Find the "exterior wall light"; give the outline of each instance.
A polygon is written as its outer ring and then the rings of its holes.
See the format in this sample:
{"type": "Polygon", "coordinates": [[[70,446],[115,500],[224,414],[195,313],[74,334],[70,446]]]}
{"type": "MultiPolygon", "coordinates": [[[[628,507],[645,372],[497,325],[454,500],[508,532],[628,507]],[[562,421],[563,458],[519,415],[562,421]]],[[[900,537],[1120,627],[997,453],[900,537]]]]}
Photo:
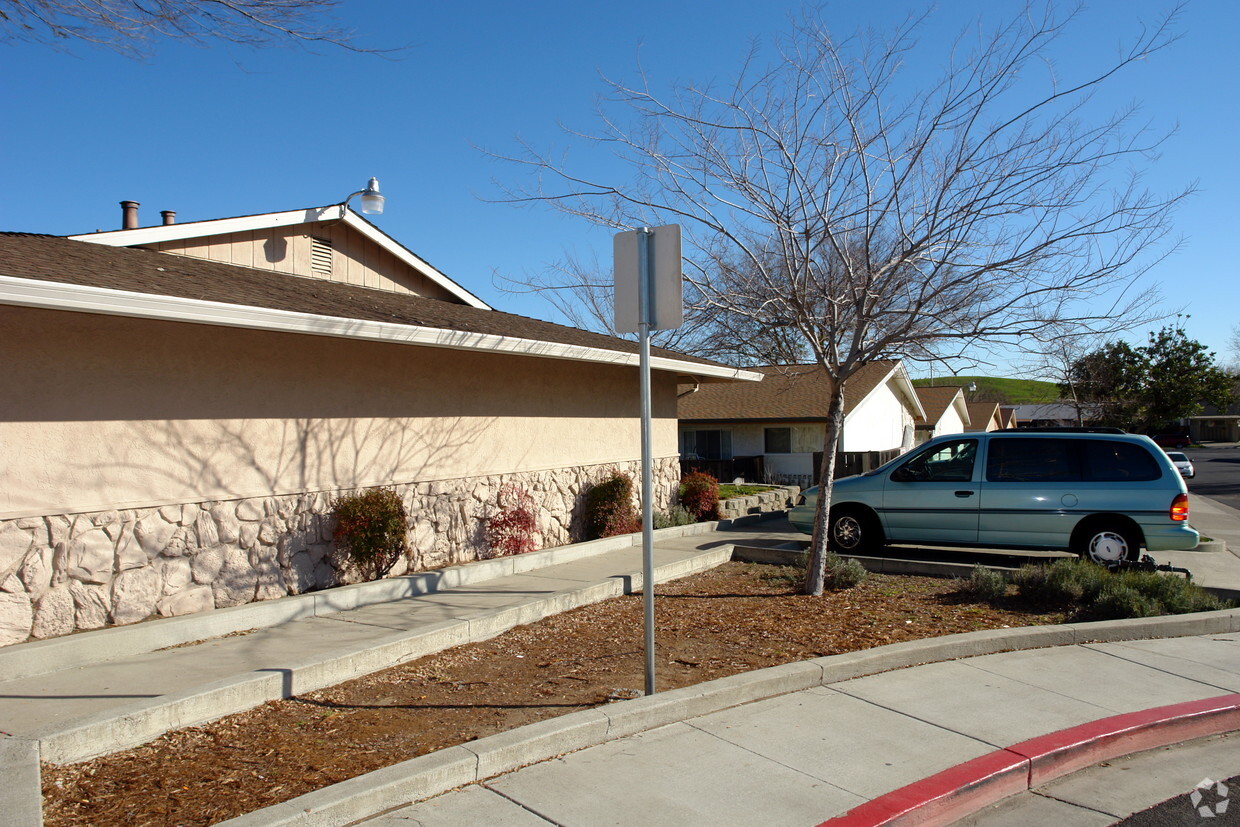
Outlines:
{"type": "Polygon", "coordinates": [[[385,198],[380,193],[377,178],[371,177],[365,189],[350,194],[341,207],[347,207],[348,202],[354,197],[360,195],[361,212],[365,214],[383,214],[385,198]]]}

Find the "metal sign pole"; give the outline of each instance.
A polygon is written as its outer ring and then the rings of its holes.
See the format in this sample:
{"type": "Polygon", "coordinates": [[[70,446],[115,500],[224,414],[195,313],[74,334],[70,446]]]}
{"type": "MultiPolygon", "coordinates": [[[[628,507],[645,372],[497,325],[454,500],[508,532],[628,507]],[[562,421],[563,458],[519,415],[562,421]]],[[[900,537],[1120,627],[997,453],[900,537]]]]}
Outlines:
{"type": "Polygon", "coordinates": [[[618,233],[613,238],[615,330],[619,333],[639,333],[640,412],[641,432],[641,483],[645,664],[645,692],[649,696],[655,692],[654,580],[653,551],[653,466],[650,360],[650,335],[653,330],[678,328],[683,323],[681,229],[673,224],[618,233]]]}
{"type": "Polygon", "coordinates": [[[650,280],[651,267],[650,256],[650,229],[644,226],[637,236],[639,277],[639,356],[641,424],[641,491],[642,513],[644,642],[645,660],[645,695],[655,694],[654,587],[653,561],[652,450],[652,426],[650,372],[650,332],[653,313],[650,280]]]}

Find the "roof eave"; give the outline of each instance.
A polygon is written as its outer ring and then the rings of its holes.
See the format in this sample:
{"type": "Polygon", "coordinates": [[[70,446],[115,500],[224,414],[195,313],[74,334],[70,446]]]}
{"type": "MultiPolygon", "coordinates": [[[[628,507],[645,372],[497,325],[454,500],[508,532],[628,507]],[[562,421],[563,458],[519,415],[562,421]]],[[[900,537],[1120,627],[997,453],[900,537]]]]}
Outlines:
{"type": "MultiPolygon", "coordinates": [[[[392,343],[608,364],[638,366],[640,354],[577,345],[447,329],[337,317],[282,310],[0,275],[0,304],[87,313],[392,343]]],[[[722,365],[712,365],[652,355],[650,365],[653,370],[736,381],[762,381],[762,374],[722,365]]]]}

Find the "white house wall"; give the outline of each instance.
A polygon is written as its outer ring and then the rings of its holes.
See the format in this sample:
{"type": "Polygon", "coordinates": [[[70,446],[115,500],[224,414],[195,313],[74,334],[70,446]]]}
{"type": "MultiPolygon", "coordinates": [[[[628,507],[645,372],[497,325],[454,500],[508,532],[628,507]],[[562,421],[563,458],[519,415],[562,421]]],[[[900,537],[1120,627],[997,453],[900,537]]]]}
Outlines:
{"type": "Polygon", "coordinates": [[[963,433],[965,429],[963,420],[954,405],[949,406],[936,425],[933,434],[934,437],[959,433],[963,433]]]}
{"type": "Polygon", "coordinates": [[[840,449],[845,452],[878,452],[899,449],[904,446],[906,429],[911,429],[914,424],[913,417],[889,384],[877,388],[849,413],[845,423],[843,439],[840,449]]]}

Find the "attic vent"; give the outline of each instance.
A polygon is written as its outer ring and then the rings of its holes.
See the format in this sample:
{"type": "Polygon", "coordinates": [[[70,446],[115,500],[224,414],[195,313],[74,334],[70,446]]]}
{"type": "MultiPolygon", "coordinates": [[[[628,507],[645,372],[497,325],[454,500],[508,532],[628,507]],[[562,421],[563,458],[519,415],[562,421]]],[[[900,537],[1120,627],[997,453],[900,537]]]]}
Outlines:
{"type": "Polygon", "coordinates": [[[330,276],[333,269],[333,246],[331,240],[311,236],[311,268],[313,272],[330,276]]]}

